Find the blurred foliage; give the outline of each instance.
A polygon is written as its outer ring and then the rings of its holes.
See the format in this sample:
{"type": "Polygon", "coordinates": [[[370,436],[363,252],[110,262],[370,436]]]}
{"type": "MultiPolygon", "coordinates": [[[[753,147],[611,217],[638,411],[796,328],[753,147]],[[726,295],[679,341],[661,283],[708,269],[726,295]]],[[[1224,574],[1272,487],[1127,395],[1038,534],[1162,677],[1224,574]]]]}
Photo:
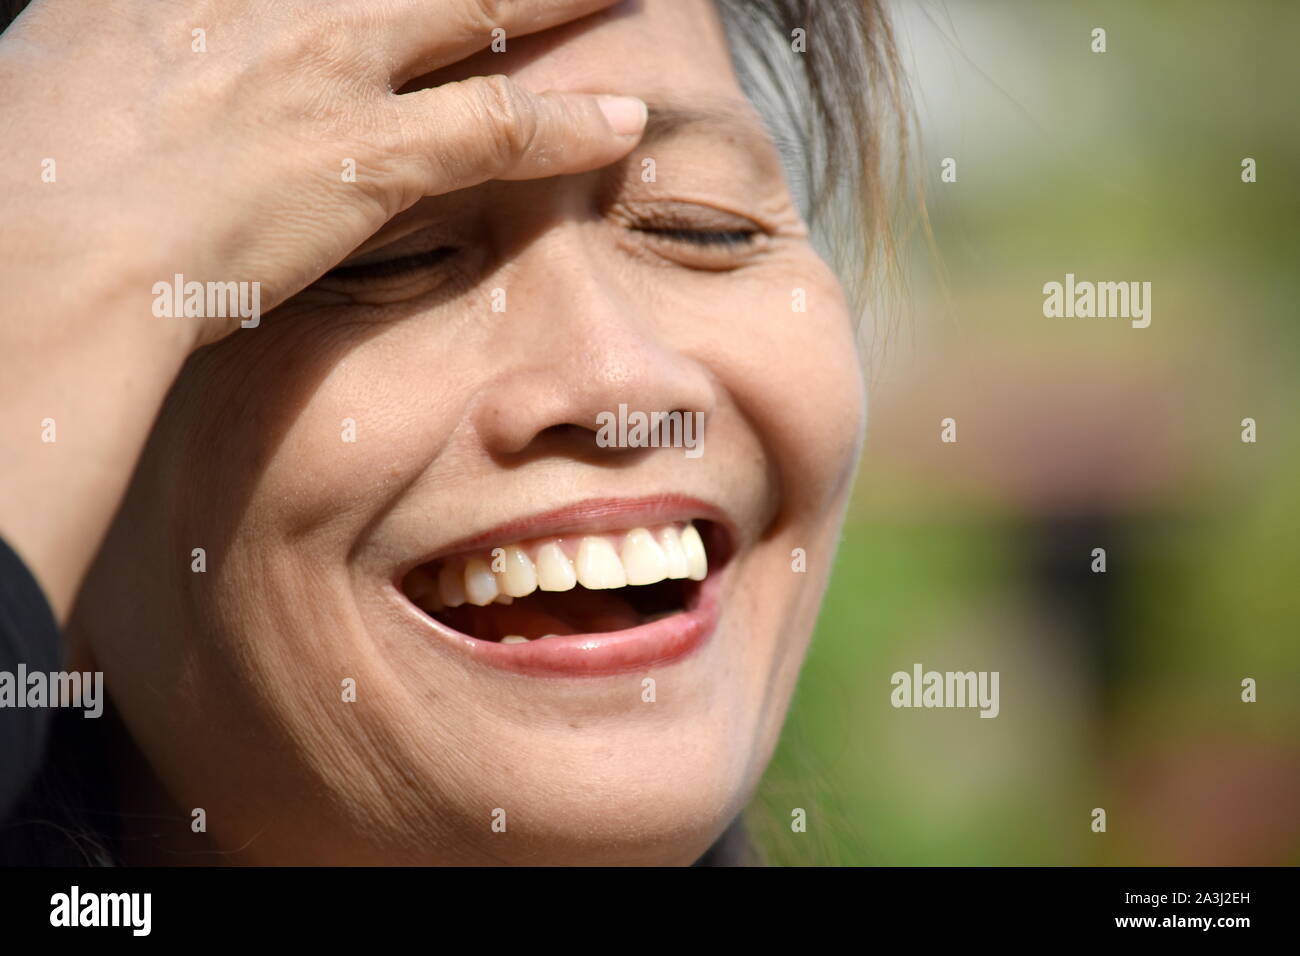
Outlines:
{"type": "Polygon", "coordinates": [[[1300,330],[1300,233],[1298,4],[1287,2],[915,2],[894,4],[923,134],[915,161],[926,189],[936,245],[912,249],[912,314],[872,376],[871,431],[834,576],[780,746],[747,818],[764,857],[773,864],[1300,864],[1300,586],[1300,330]],[[889,676],[918,662],[928,669],[1001,671],[1001,715],[989,721],[972,710],[892,709],[889,676]],[[1070,272],[1082,279],[1152,282],[1152,327],[1134,330],[1125,319],[1044,319],[1041,286],[1070,272]],[[939,420],[951,414],[960,424],[958,444],[939,445],[939,420]],[[1091,547],[1107,548],[1107,574],[1090,574],[1091,547]],[[958,182],[939,182],[940,158],[957,159],[958,182]],[[1258,681],[1258,703],[1240,701],[1242,677],[1258,681]],[[1258,183],[1241,182],[1241,159],[1257,159],[1258,183]],[[1240,441],[1242,418],[1258,421],[1258,443],[1240,441]],[[1107,833],[1090,832],[1092,808],[1107,809],[1107,833]],[[1107,29],[1107,53],[1091,53],[1091,30],[1107,29]],[[808,811],[807,833],[790,832],[794,807],[808,811]]]}

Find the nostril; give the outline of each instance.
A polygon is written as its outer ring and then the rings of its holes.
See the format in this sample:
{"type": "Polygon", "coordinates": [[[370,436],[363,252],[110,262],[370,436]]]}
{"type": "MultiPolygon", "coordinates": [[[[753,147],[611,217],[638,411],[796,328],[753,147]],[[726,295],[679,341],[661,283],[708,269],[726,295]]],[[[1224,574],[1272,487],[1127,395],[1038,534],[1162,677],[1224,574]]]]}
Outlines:
{"type": "Polygon", "coordinates": [[[587,428],[580,425],[569,423],[562,423],[547,427],[537,434],[539,438],[558,439],[568,439],[581,438],[585,440],[587,436],[593,432],[595,428],[587,428]]]}

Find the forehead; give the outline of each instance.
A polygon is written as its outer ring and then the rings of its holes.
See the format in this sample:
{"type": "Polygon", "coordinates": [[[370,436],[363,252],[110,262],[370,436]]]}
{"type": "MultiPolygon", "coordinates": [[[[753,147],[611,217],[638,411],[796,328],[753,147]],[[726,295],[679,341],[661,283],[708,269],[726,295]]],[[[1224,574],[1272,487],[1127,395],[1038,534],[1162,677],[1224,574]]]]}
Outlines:
{"type": "Polygon", "coordinates": [[[779,172],[779,162],[762,120],[744,95],[733,70],[725,33],[712,0],[626,0],[606,10],[543,33],[507,38],[505,52],[486,51],[420,79],[406,88],[435,85],[476,75],[505,74],[530,90],[628,94],[642,97],[650,107],[650,117],[643,146],[681,134],[705,135],[739,148],[766,173],[779,172]]]}
{"type": "Polygon", "coordinates": [[[712,0],[626,0],[606,10],[544,33],[507,38],[507,50],[498,54],[487,50],[439,75],[439,82],[476,74],[505,73],[530,89],[641,94],[664,86],[667,79],[677,89],[711,90],[715,95],[742,96],[731,68],[724,34],[712,0]]]}

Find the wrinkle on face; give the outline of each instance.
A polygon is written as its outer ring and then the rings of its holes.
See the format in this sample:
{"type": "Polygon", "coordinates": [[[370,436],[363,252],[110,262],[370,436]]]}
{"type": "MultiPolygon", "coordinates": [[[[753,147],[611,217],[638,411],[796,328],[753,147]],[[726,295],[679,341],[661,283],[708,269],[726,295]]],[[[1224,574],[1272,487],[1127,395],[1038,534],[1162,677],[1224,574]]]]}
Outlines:
{"type": "Polygon", "coordinates": [[[375,293],[348,292],[337,274],[192,360],[168,402],[91,586],[84,620],[140,747],[174,794],[240,807],[242,832],[224,835],[214,812],[213,840],[262,833],[247,854],[357,862],[684,862],[703,849],[745,801],[775,742],[824,585],[861,433],[860,379],[846,305],[834,276],[808,243],[769,139],[736,83],[711,3],[667,0],[624,6],[547,35],[510,39],[509,54],[483,54],[443,77],[505,71],[530,88],[643,94],[653,107],[646,140],[621,163],[593,173],[528,182],[495,182],[415,204],[349,257],[354,265],[449,245],[465,253],[449,272],[375,293]],[[660,674],[670,691],[651,710],[620,686],[582,687],[490,679],[395,624],[381,575],[410,552],[585,496],[658,493],[666,489],[717,500],[737,518],[744,542],[722,632],[692,660],[660,674]],[[689,464],[673,450],[593,450],[588,439],[594,412],[623,402],[707,409],[706,454],[689,464]],[[726,231],[747,218],[768,233],[766,246],[720,269],[699,268],[702,250],[656,243],[636,227],[656,216],[726,231]],[[185,597],[123,602],[176,580],[176,554],[202,544],[215,572],[186,578],[185,597]],[[237,789],[223,785],[217,762],[241,761],[241,745],[273,738],[277,751],[245,754],[237,789]],[[500,840],[486,828],[487,812],[508,800],[514,836],[500,840]],[[342,675],[357,676],[365,704],[341,712],[336,688],[342,675]],[[164,677],[180,660],[193,691],[181,695],[164,677]],[[790,572],[793,547],[812,555],[807,576],[790,572]],[[341,419],[356,420],[358,442],[340,440],[341,419]],[[642,181],[642,159],[656,159],[656,181],[642,181]],[[492,311],[492,292],[507,291],[507,309],[492,311]],[[792,308],[794,291],[805,294],[807,312],[792,308]]]}

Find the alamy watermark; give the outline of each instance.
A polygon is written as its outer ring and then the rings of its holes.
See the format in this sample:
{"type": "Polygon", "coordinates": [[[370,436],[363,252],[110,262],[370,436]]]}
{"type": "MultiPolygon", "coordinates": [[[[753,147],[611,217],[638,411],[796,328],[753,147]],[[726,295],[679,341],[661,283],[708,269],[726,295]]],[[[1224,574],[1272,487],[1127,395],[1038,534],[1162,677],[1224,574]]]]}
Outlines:
{"type": "Polygon", "coordinates": [[[619,404],[617,413],[605,410],[596,415],[597,432],[596,442],[599,447],[673,447],[685,449],[685,457],[693,459],[701,457],[703,450],[704,412],[628,411],[627,404],[619,404]]]}
{"type": "Polygon", "coordinates": [[[72,885],[66,893],[55,893],[50,897],[51,910],[49,921],[52,927],[119,927],[131,929],[134,936],[148,936],[151,931],[152,894],[148,892],[124,892],[120,893],[81,891],[79,885],[72,885]]]}
{"type": "Polygon", "coordinates": [[[1043,286],[1044,301],[1043,315],[1050,318],[1093,318],[1128,318],[1133,328],[1147,328],[1151,323],[1151,282],[1108,282],[1076,281],[1074,273],[1066,273],[1065,283],[1050,281],[1043,286]]]}
{"type": "Polygon", "coordinates": [[[256,328],[260,323],[260,282],[210,282],[187,281],[178,272],[171,282],[158,281],[151,287],[154,297],[153,310],[154,317],[241,318],[241,328],[256,328]]]}
{"type": "Polygon", "coordinates": [[[0,708],[39,708],[43,707],[82,708],[86,711],[85,718],[98,718],[103,714],[103,672],[59,672],[28,671],[25,664],[20,663],[16,672],[0,671],[0,708]]]}
{"type": "Polygon", "coordinates": [[[891,677],[891,703],[894,708],[914,707],[937,708],[980,708],[980,718],[996,718],[1000,712],[999,693],[1000,672],[942,672],[932,671],[924,672],[921,663],[915,663],[912,672],[897,671],[891,677]]]}

